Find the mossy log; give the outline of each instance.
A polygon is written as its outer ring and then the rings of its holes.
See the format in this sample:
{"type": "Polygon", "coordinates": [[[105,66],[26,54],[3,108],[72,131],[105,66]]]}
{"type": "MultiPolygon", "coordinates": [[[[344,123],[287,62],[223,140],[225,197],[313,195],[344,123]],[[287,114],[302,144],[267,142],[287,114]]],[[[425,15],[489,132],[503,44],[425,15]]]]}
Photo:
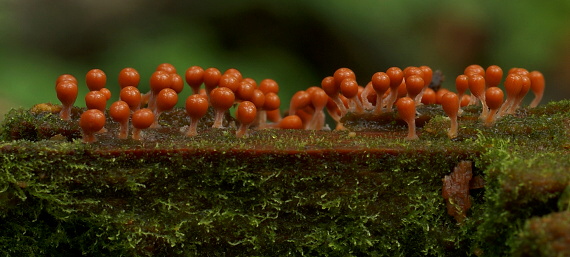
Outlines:
{"type": "Polygon", "coordinates": [[[349,115],[343,120],[350,131],[252,130],[246,138],[235,138],[235,128],[211,129],[211,116],[198,128],[199,136],[186,138],[180,128],[188,124],[183,110],[176,109],[161,116],[162,128],[146,130],[144,140],[118,139],[114,136],[119,126],[108,119],[108,132],[97,135],[98,141],[91,144],[82,143],[77,121],[81,109],[73,109],[71,121],[62,121],[49,106],[12,110],[4,119],[0,136],[0,236],[0,250],[8,256],[68,256],[73,255],[112,256],[279,256],[284,255],[339,256],[502,256],[510,254],[522,256],[548,256],[554,251],[564,252],[555,243],[545,244],[554,234],[568,238],[570,232],[551,229],[554,219],[568,220],[570,169],[568,126],[570,122],[570,101],[563,101],[532,109],[523,109],[498,121],[494,127],[485,127],[477,118],[480,108],[468,108],[460,120],[459,137],[450,140],[445,132],[449,124],[440,108],[426,105],[418,108],[419,141],[407,141],[403,139],[407,133],[406,124],[391,113],[380,115],[349,115]],[[461,161],[471,161],[473,176],[485,183],[470,190],[471,206],[461,223],[447,213],[446,201],[442,196],[443,180],[461,161]]]}

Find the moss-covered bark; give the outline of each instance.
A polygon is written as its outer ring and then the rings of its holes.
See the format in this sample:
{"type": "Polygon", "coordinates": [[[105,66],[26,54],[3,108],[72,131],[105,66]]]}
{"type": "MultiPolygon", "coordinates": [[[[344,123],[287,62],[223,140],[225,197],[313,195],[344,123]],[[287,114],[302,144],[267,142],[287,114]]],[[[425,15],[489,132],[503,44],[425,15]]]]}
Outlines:
{"type": "Polygon", "coordinates": [[[396,120],[387,122],[364,118],[358,122],[366,127],[352,126],[356,134],[344,132],[260,130],[243,139],[235,138],[233,129],[217,130],[202,126],[197,137],[185,138],[178,128],[186,123],[175,111],[165,116],[167,120],[162,129],[148,131],[144,141],[114,139],[112,134],[117,125],[109,122],[110,133],[97,136],[101,139],[95,144],[81,144],[79,131],[74,123],[65,124],[49,113],[13,110],[4,121],[0,146],[0,222],[1,250],[8,255],[68,255],[85,254],[97,256],[120,255],[200,255],[253,256],[284,255],[331,256],[469,256],[474,254],[488,256],[525,252],[520,242],[531,241],[525,232],[530,218],[558,211],[564,200],[560,196],[570,182],[567,131],[569,102],[563,101],[530,111],[524,110],[497,123],[496,127],[486,128],[477,122],[475,109],[460,122],[462,136],[453,141],[448,139],[444,130],[448,125],[438,109],[430,109],[417,142],[403,141],[407,129],[396,120]],[[471,189],[472,205],[463,224],[459,225],[447,213],[445,201],[441,195],[443,178],[462,160],[474,161],[474,176],[483,176],[486,182],[484,189],[471,189]]]}

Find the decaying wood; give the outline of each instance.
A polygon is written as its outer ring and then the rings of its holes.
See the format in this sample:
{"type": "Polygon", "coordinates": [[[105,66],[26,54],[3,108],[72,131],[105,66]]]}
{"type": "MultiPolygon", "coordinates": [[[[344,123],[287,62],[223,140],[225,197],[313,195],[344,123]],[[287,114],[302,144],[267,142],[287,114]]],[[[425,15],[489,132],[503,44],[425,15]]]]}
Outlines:
{"type": "Polygon", "coordinates": [[[444,177],[443,182],[442,195],[445,200],[446,198],[447,210],[448,214],[454,217],[458,223],[462,223],[466,217],[468,209],[471,207],[471,202],[469,193],[470,187],[470,182],[472,178],[472,161],[461,161],[454,169],[454,171],[449,175],[444,177]]]}

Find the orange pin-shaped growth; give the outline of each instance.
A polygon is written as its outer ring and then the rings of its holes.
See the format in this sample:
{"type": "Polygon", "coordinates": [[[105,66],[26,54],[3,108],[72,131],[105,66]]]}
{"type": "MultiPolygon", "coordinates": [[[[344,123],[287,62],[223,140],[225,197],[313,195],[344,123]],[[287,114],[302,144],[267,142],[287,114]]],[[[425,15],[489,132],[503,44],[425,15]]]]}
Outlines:
{"type": "Polygon", "coordinates": [[[313,129],[320,130],[324,124],[324,118],[325,120],[324,112],[324,108],[326,107],[329,97],[323,89],[319,87],[311,87],[306,90],[310,95],[311,101],[311,105],[314,109],[314,111],[309,122],[307,124],[306,129],[313,129]]]}
{"type": "Polygon", "coordinates": [[[236,93],[239,87],[241,80],[236,74],[232,73],[226,73],[221,76],[221,77],[219,81],[218,87],[224,87],[229,88],[232,92],[236,93]]]}
{"type": "Polygon", "coordinates": [[[173,74],[178,72],[177,71],[175,67],[172,64],[168,63],[163,63],[159,65],[158,65],[156,69],[156,71],[163,71],[169,74],[173,74]]]}
{"type": "Polygon", "coordinates": [[[118,122],[120,126],[118,136],[119,139],[126,139],[128,136],[128,124],[131,111],[128,104],[126,102],[122,101],[117,101],[112,104],[111,105],[109,109],[109,114],[114,121],[118,122]]]}
{"type": "Polygon", "coordinates": [[[256,106],[257,110],[256,118],[253,124],[251,125],[255,125],[259,126],[263,115],[263,121],[265,124],[266,113],[264,109],[266,99],[266,95],[260,90],[259,89],[255,89],[250,99],[248,100],[251,102],[256,106]]]}
{"type": "Polygon", "coordinates": [[[236,115],[237,120],[240,122],[240,126],[238,128],[236,132],[236,136],[238,137],[242,137],[246,134],[249,127],[254,121],[257,115],[257,110],[256,105],[249,101],[242,101],[238,106],[237,108],[236,115]]]}
{"type": "Polygon", "coordinates": [[[156,109],[154,114],[155,116],[155,121],[152,126],[153,127],[158,127],[158,121],[162,113],[163,113],[170,110],[175,106],[178,101],[178,95],[175,90],[174,90],[170,88],[166,88],[162,90],[161,90],[157,96],[156,101],[156,109]]]}
{"type": "Polygon", "coordinates": [[[132,138],[136,140],[141,140],[142,138],[141,134],[141,130],[149,128],[153,123],[155,119],[153,111],[147,108],[143,108],[138,110],[132,114],[132,124],[134,129],[133,130],[132,138]]]}
{"type": "Polygon", "coordinates": [[[281,104],[280,98],[277,94],[273,92],[270,92],[265,94],[265,98],[264,105],[263,109],[264,109],[267,111],[271,111],[276,110],[280,108],[280,102],[281,104]]]}
{"type": "Polygon", "coordinates": [[[261,90],[257,89],[255,89],[250,99],[248,100],[251,102],[255,105],[258,110],[258,111],[262,109],[264,107],[266,99],[265,95],[261,90]]]}
{"type": "Polygon", "coordinates": [[[252,78],[244,78],[240,81],[245,81],[253,85],[257,88],[258,88],[258,85],[256,81],[252,78]]]}
{"type": "Polygon", "coordinates": [[[489,108],[489,112],[485,120],[485,125],[487,126],[491,126],[494,124],[497,111],[500,109],[502,104],[503,104],[504,94],[502,90],[500,88],[496,87],[490,87],[486,90],[485,94],[485,98],[487,105],[489,108]]]}
{"type": "MultiPolygon", "coordinates": [[[[258,108],[258,114],[259,128],[266,128],[267,126],[268,113],[271,112],[275,112],[275,110],[278,115],[279,114],[280,102],[281,104],[280,99],[278,95],[273,92],[269,92],[264,94],[265,100],[264,98],[264,103],[262,108],[258,108]]],[[[278,121],[281,118],[279,117],[278,121]]]]}
{"type": "Polygon", "coordinates": [[[96,91],[100,90],[105,87],[106,83],[107,76],[106,75],[102,70],[98,69],[91,69],[93,70],[88,71],[86,75],[86,84],[90,91],[96,91]]]}
{"type": "Polygon", "coordinates": [[[56,87],[57,98],[62,102],[62,108],[59,114],[61,119],[66,120],[71,120],[71,110],[76,100],[78,93],[78,87],[76,82],[69,80],[65,81],[62,81],[57,84],[56,87]]]}
{"type": "Polygon", "coordinates": [[[335,78],[331,76],[329,76],[322,79],[321,83],[321,87],[327,94],[331,99],[337,106],[341,113],[340,115],[343,116],[347,113],[347,110],[339,95],[340,91],[340,84],[338,87],[335,83],[335,78]]]}
{"type": "Polygon", "coordinates": [[[502,79],[503,74],[503,70],[498,66],[496,65],[491,65],[486,69],[485,76],[485,80],[487,84],[487,87],[497,87],[500,83],[502,79]]]}
{"type": "Polygon", "coordinates": [[[220,71],[216,68],[212,68],[205,69],[203,78],[204,80],[203,84],[204,83],[206,91],[206,95],[209,97],[212,90],[216,88],[218,86],[220,79],[222,75],[220,71]]]}
{"type": "Polygon", "coordinates": [[[132,112],[137,111],[140,107],[142,99],[140,92],[136,87],[130,86],[128,86],[120,90],[120,99],[128,104],[130,109],[132,112]]]}
{"type": "Polygon", "coordinates": [[[404,73],[403,72],[400,68],[396,67],[392,67],[388,69],[387,68],[386,74],[389,76],[390,80],[390,93],[388,97],[387,96],[386,107],[387,112],[391,112],[392,110],[393,105],[396,101],[398,97],[398,89],[402,83],[404,77],[404,73]]]}
{"type": "Polygon", "coordinates": [[[432,69],[428,66],[423,65],[423,66],[418,67],[423,73],[422,79],[424,80],[424,86],[421,92],[417,96],[415,100],[417,104],[419,103],[423,103],[422,99],[423,99],[424,94],[429,87],[432,81],[433,77],[433,73],[432,69]]]}
{"type": "Polygon", "coordinates": [[[377,99],[377,95],[373,88],[372,82],[370,80],[364,88],[360,94],[359,98],[361,99],[363,107],[367,110],[373,110],[377,99]]]}
{"type": "Polygon", "coordinates": [[[279,86],[277,82],[272,79],[263,79],[259,84],[259,89],[265,94],[272,92],[276,94],[279,92],[279,86]]]}
{"type": "Polygon", "coordinates": [[[510,107],[508,112],[509,114],[513,114],[520,106],[524,98],[530,89],[531,87],[531,81],[529,77],[528,76],[529,72],[525,73],[523,74],[525,75],[521,75],[520,74],[522,83],[521,85],[521,89],[516,97],[514,104],[510,107]]]}
{"type": "MultiPolygon", "coordinates": [[[[235,94],[238,101],[251,101],[251,100],[254,95],[254,91],[258,89],[257,88],[254,80],[253,82],[245,79],[240,82],[240,83],[237,90],[236,90],[235,94]]],[[[263,96],[263,92],[259,91],[262,94],[263,96]]]]}
{"type": "Polygon", "coordinates": [[[433,78],[433,73],[432,69],[428,66],[423,65],[423,66],[418,67],[423,73],[423,78],[425,83],[425,87],[423,88],[427,88],[431,83],[433,78]]]}
{"type": "Polygon", "coordinates": [[[170,88],[176,92],[178,94],[179,94],[183,91],[184,87],[184,81],[180,75],[176,74],[170,74],[170,78],[171,82],[170,88]]]}
{"type": "Polygon", "coordinates": [[[241,81],[243,78],[243,76],[240,71],[234,68],[230,68],[225,71],[223,75],[225,75],[227,74],[235,76],[238,80],[238,82],[242,82],[241,81]]]}
{"type": "Polygon", "coordinates": [[[442,100],[444,95],[449,92],[450,92],[448,89],[444,88],[440,88],[436,93],[435,91],[436,97],[436,104],[442,104],[442,100]]]}
{"type": "Polygon", "coordinates": [[[346,97],[349,101],[349,110],[356,113],[362,113],[364,110],[362,103],[359,98],[358,96],[359,88],[357,81],[353,78],[346,78],[341,82],[340,87],[342,95],[346,97]]]}
{"type": "Polygon", "coordinates": [[[187,130],[186,135],[190,137],[197,135],[197,128],[199,120],[207,114],[209,104],[206,96],[199,94],[194,94],[189,96],[186,100],[185,104],[185,108],[187,113],[190,118],[190,123],[187,130]]]}
{"type": "Polygon", "coordinates": [[[103,112],[97,109],[89,109],[82,114],[80,118],[79,125],[81,127],[83,134],[83,143],[91,143],[96,141],[95,133],[101,130],[104,126],[106,121],[105,116],[103,112]]]}
{"type": "Polygon", "coordinates": [[[452,92],[448,92],[442,96],[442,107],[446,114],[447,114],[451,121],[450,125],[450,129],[448,131],[448,136],[449,138],[453,138],[457,137],[458,133],[458,123],[457,119],[459,107],[459,100],[458,95],[452,92]]]}
{"type": "Polygon", "coordinates": [[[415,118],[416,114],[415,102],[412,98],[408,97],[404,97],[399,99],[396,103],[397,108],[399,117],[407,123],[408,127],[408,134],[406,138],[408,140],[414,140],[418,139],[416,132],[415,118]]]}
{"type": "Polygon", "coordinates": [[[107,101],[110,100],[110,99],[112,95],[111,91],[107,88],[103,88],[100,90],[98,91],[104,94],[107,101]]]}
{"type": "Polygon", "coordinates": [[[482,119],[486,118],[488,111],[485,100],[485,93],[486,87],[485,82],[485,78],[481,75],[472,72],[468,79],[469,89],[473,94],[473,95],[479,99],[482,104],[482,111],[480,117],[482,119]]]}
{"type": "Polygon", "coordinates": [[[418,75],[412,75],[408,77],[407,77],[405,81],[406,87],[407,93],[408,91],[408,96],[413,99],[417,99],[417,96],[420,94],[424,87],[424,81],[422,77],[418,75]]]}
{"type": "Polygon", "coordinates": [[[508,74],[506,78],[504,83],[505,89],[507,96],[507,98],[505,102],[502,106],[497,115],[500,117],[506,114],[511,106],[513,106],[516,101],[516,97],[517,97],[522,88],[522,77],[519,75],[512,73],[508,74]]]}
{"type": "Polygon", "coordinates": [[[212,127],[215,128],[223,128],[223,121],[225,112],[231,108],[235,100],[235,96],[234,92],[230,89],[226,87],[218,87],[211,91],[210,96],[210,102],[215,110],[215,118],[214,123],[212,127]]]}
{"type": "Polygon", "coordinates": [[[203,68],[199,66],[190,66],[186,71],[185,75],[185,79],[188,85],[190,86],[192,90],[192,94],[199,94],[199,91],[201,86],[204,81],[204,76],[205,72],[203,68]]]}
{"type": "Polygon", "coordinates": [[[534,93],[535,97],[529,106],[531,108],[537,107],[543,97],[545,86],[545,81],[544,77],[542,73],[538,71],[533,71],[528,74],[528,76],[531,81],[531,89],[534,93]]]}
{"type": "Polygon", "coordinates": [[[290,115],[295,115],[297,110],[303,109],[304,108],[311,104],[311,95],[307,92],[303,90],[300,90],[295,93],[291,99],[290,103],[289,114],[290,115]]]}
{"type": "Polygon", "coordinates": [[[303,129],[303,123],[300,117],[296,115],[291,115],[284,117],[279,123],[279,128],[284,129],[303,129]]]}
{"type": "Polygon", "coordinates": [[[432,89],[428,87],[429,88],[425,88],[423,95],[421,99],[422,104],[428,105],[437,103],[436,102],[436,92],[432,89]]]}
{"type": "Polygon", "coordinates": [[[475,64],[465,67],[464,74],[468,76],[476,75],[485,76],[485,70],[482,66],[475,64]]]}
{"type": "Polygon", "coordinates": [[[375,114],[379,114],[382,113],[383,109],[383,104],[382,102],[384,94],[390,89],[390,77],[384,72],[377,72],[372,76],[371,80],[372,86],[374,90],[376,93],[376,103],[374,111],[375,114]]]}
{"type": "Polygon", "coordinates": [[[106,108],[107,98],[105,94],[100,91],[90,91],[85,95],[85,99],[86,107],[89,109],[97,109],[103,112],[104,112],[106,108]]]}
{"type": "MultiPolygon", "coordinates": [[[[469,87],[469,81],[468,83],[469,77],[466,75],[462,74],[457,76],[455,82],[458,98],[460,100],[462,99],[465,94],[465,93],[469,87]]],[[[458,115],[461,115],[463,111],[461,108],[461,105],[459,105],[458,110],[458,115]]]]}
{"type": "Polygon", "coordinates": [[[137,88],[140,82],[140,75],[136,69],[127,67],[129,68],[125,68],[120,71],[118,81],[121,88],[122,89],[129,86],[131,86],[137,88]]]}
{"type": "Polygon", "coordinates": [[[156,99],[160,91],[166,88],[170,88],[170,87],[172,83],[170,76],[170,74],[165,71],[161,70],[160,71],[156,71],[151,75],[150,80],[150,94],[148,102],[148,108],[152,110],[156,110],[156,99]]]}
{"type": "MultiPolygon", "coordinates": [[[[350,69],[348,68],[339,68],[334,72],[333,76],[335,87],[338,90],[342,93],[341,85],[342,81],[346,79],[350,79],[356,81],[355,73],[350,69]]],[[[344,111],[343,115],[347,113],[345,112],[344,111]]],[[[332,99],[336,101],[334,98],[332,99]]],[[[349,98],[351,97],[346,97],[349,98]]]]}
{"type": "Polygon", "coordinates": [[[67,81],[71,81],[76,83],[77,84],[78,82],[76,78],[72,75],[68,74],[63,74],[59,76],[58,77],[56,80],[56,85],[60,83],[60,82],[67,81]]]}

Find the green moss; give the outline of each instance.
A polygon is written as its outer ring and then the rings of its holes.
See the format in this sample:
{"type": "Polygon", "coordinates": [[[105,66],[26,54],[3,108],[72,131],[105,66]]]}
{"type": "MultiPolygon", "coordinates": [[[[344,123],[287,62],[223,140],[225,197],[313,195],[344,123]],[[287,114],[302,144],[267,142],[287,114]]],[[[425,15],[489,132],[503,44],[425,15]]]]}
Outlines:
{"type": "Polygon", "coordinates": [[[566,211],[548,214],[542,217],[535,217],[528,220],[521,231],[517,235],[518,240],[513,245],[512,256],[568,256],[570,253],[570,235],[567,233],[570,229],[570,213],[566,211]]]}
{"type": "Polygon", "coordinates": [[[570,181],[570,176],[567,172],[568,168],[567,151],[555,150],[560,148],[553,146],[560,142],[546,142],[538,147],[534,141],[532,149],[527,146],[532,142],[519,143],[515,142],[509,137],[502,139],[481,136],[480,143],[490,148],[480,158],[477,162],[479,167],[484,168],[487,181],[485,199],[481,215],[481,224],[477,228],[475,245],[476,249],[481,249],[502,255],[506,255],[513,244],[518,244],[519,240],[517,235],[528,218],[543,215],[557,210],[556,201],[570,181]],[[500,241],[501,237],[507,239],[505,244],[489,244],[489,242],[500,241]]]}
{"type": "MultiPolygon", "coordinates": [[[[191,249],[252,254],[258,251],[278,252],[296,251],[309,254],[322,253],[365,253],[382,245],[383,251],[408,255],[410,250],[403,248],[413,226],[404,224],[400,218],[409,215],[412,221],[420,208],[430,210],[433,206],[420,207],[422,198],[428,198],[433,202],[441,202],[438,195],[420,196],[422,192],[438,191],[440,175],[419,176],[407,167],[414,164],[380,154],[373,154],[366,157],[355,154],[349,158],[337,153],[293,154],[272,154],[257,156],[253,154],[212,152],[197,156],[193,153],[168,153],[155,160],[157,152],[149,152],[139,157],[124,153],[117,155],[96,154],[90,147],[73,149],[73,156],[59,149],[41,147],[42,151],[32,148],[38,144],[20,142],[17,150],[2,149],[6,153],[2,166],[8,169],[6,174],[18,174],[13,178],[4,178],[9,188],[5,193],[13,194],[18,200],[7,212],[7,217],[31,199],[39,201],[47,215],[67,225],[81,223],[88,227],[104,228],[104,233],[97,238],[101,248],[87,250],[89,254],[117,249],[140,254],[155,254],[162,251],[173,253],[186,252],[191,249]],[[394,178],[388,170],[378,170],[379,164],[368,159],[387,159],[398,167],[398,177],[394,178]],[[149,241],[159,243],[158,248],[142,249],[149,241]],[[78,165],[87,155],[91,165],[78,165]],[[328,159],[346,158],[329,166],[328,159]],[[383,236],[386,232],[396,234],[394,238],[388,239],[383,236]],[[265,167],[269,161],[282,169],[265,167]],[[24,189],[14,185],[22,182],[28,184],[24,189]],[[32,167],[54,167],[42,169],[40,174],[32,167]],[[416,201],[416,206],[411,210],[407,204],[416,201]],[[396,228],[385,228],[386,223],[392,224],[396,228]],[[413,178],[415,183],[404,183],[413,178]],[[424,179],[429,179],[429,190],[424,179]]],[[[444,175],[448,166],[437,172],[444,175]]],[[[431,169],[437,163],[428,164],[431,169]]],[[[419,165],[420,170],[428,167],[419,165]]],[[[423,244],[414,248],[422,249],[423,244]]]]}
{"type": "MultiPolygon", "coordinates": [[[[468,256],[477,253],[494,256],[523,251],[520,244],[529,219],[557,211],[567,198],[561,196],[570,182],[567,130],[569,102],[563,101],[533,110],[524,110],[511,117],[506,117],[491,128],[484,127],[477,121],[477,109],[467,109],[460,123],[462,136],[455,140],[448,140],[445,130],[449,124],[438,109],[432,106],[424,110],[425,116],[418,141],[403,141],[407,128],[388,113],[385,118],[363,117],[346,117],[366,127],[349,126],[354,132],[254,130],[245,138],[235,139],[235,129],[211,129],[201,126],[197,137],[187,138],[178,129],[186,123],[178,110],[164,114],[163,128],[147,131],[143,141],[113,139],[112,133],[100,135],[98,143],[82,144],[72,123],[65,124],[52,114],[13,110],[3,122],[0,147],[0,215],[2,250],[7,255],[143,255],[226,255],[235,256],[299,255],[318,256],[468,256]],[[445,202],[441,195],[442,179],[462,159],[475,162],[474,176],[485,177],[485,188],[471,190],[473,205],[465,222],[460,226],[446,211],[445,202]],[[54,140],[53,135],[68,133],[67,140],[54,140]],[[55,126],[65,129],[49,132],[55,126]]],[[[116,124],[108,122],[110,132],[116,130],[116,124]]]]}

